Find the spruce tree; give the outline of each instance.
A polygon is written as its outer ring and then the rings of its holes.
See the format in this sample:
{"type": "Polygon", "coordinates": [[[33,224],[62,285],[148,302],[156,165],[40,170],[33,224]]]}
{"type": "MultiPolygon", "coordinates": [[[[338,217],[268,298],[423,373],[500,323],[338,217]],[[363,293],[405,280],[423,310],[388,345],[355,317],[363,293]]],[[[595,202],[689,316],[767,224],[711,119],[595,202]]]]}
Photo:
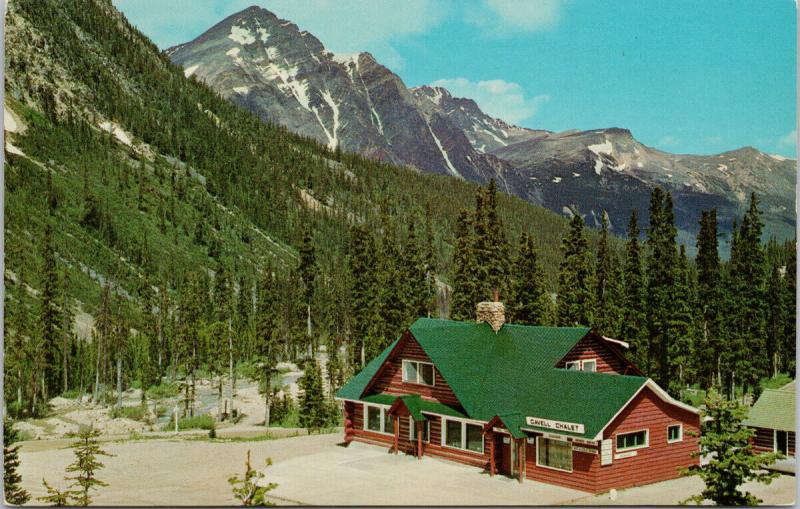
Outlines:
{"type": "Polygon", "coordinates": [[[700,315],[700,330],[698,335],[696,352],[697,364],[701,371],[699,373],[703,386],[708,387],[712,385],[712,380],[720,367],[721,360],[719,354],[721,348],[720,323],[722,312],[722,294],[720,268],[720,261],[718,251],[717,216],[716,209],[701,212],[700,228],[698,233],[696,245],[697,249],[696,263],[697,269],[697,299],[700,315]]]}
{"type": "Polygon", "coordinates": [[[493,240],[487,216],[486,194],[482,188],[478,188],[475,197],[475,209],[472,220],[473,240],[470,253],[473,258],[472,272],[473,300],[470,305],[471,310],[470,314],[474,316],[474,309],[477,302],[491,299],[494,289],[490,280],[490,268],[494,262],[493,258],[494,252],[492,244],[493,240]]]}
{"type": "Polygon", "coordinates": [[[794,373],[796,369],[796,312],[797,306],[796,291],[796,239],[789,243],[788,256],[785,271],[783,290],[784,296],[782,300],[785,308],[784,317],[785,328],[780,347],[782,361],[781,366],[782,371],[789,373],[794,373]]]}
{"type": "Polygon", "coordinates": [[[780,367],[780,362],[779,357],[781,354],[780,350],[783,342],[783,337],[785,326],[785,306],[783,300],[785,295],[783,277],[781,273],[781,268],[776,264],[772,264],[769,277],[765,306],[766,310],[766,352],[769,363],[769,370],[767,376],[772,377],[778,374],[780,367]]]}
{"type": "Polygon", "coordinates": [[[327,425],[330,413],[327,407],[327,403],[324,392],[320,369],[315,360],[311,359],[306,362],[303,374],[298,381],[300,390],[299,407],[299,416],[300,426],[309,429],[318,429],[327,425]]]}
{"type": "Polygon", "coordinates": [[[372,318],[372,332],[368,334],[367,359],[371,360],[387,347],[402,332],[403,328],[409,325],[407,306],[407,296],[403,294],[403,277],[400,265],[401,261],[400,251],[397,240],[397,232],[395,222],[385,211],[382,220],[382,225],[384,234],[381,240],[377,265],[377,283],[378,305],[375,313],[372,318]]]}
{"type": "Polygon", "coordinates": [[[522,233],[519,240],[518,253],[511,272],[511,294],[509,310],[510,318],[514,323],[530,325],[544,325],[547,319],[550,301],[547,291],[544,270],[541,264],[532,238],[526,233],[522,233]]]}
{"type": "Polygon", "coordinates": [[[13,423],[10,419],[5,418],[3,424],[4,437],[3,441],[4,455],[4,494],[6,503],[14,505],[24,505],[30,498],[29,493],[20,487],[22,479],[17,470],[20,464],[18,453],[19,445],[13,445],[18,439],[17,431],[13,427],[13,423]]]}
{"type": "Polygon", "coordinates": [[[312,328],[311,305],[314,292],[314,286],[318,271],[316,262],[315,247],[312,232],[308,227],[305,231],[300,250],[299,272],[304,285],[304,297],[307,309],[307,333],[310,338],[312,328]]]}
{"type": "Polygon", "coordinates": [[[755,433],[753,429],[744,426],[742,422],[748,409],[735,401],[728,401],[722,398],[713,387],[706,398],[701,415],[700,451],[693,454],[709,458],[708,462],[691,467],[683,471],[684,475],[697,475],[705,482],[705,487],[701,493],[690,497],[681,503],[693,502],[699,505],[709,501],[721,506],[759,505],[762,501],[750,493],[739,489],[745,482],[752,481],[769,485],[773,479],[778,476],[778,472],[770,472],[763,468],[774,462],[780,455],[773,453],[754,454],[751,440],[755,433]]]}
{"type": "Polygon", "coordinates": [[[462,210],[459,214],[456,224],[455,233],[455,243],[453,254],[452,296],[450,307],[450,317],[455,320],[467,320],[474,319],[475,307],[477,303],[475,285],[475,261],[473,247],[472,227],[468,211],[462,210]]]}
{"type": "Polygon", "coordinates": [[[403,294],[407,300],[406,307],[408,311],[408,321],[411,322],[417,318],[427,316],[429,305],[429,300],[427,274],[425,259],[417,236],[414,221],[408,224],[408,233],[404,248],[401,255],[404,287],[403,294]]]}
{"type": "Polygon", "coordinates": [[[510,270],[510,250],[504,226],[498,212],[498,196],[495,179],[491,179],[485,191],[484,205],[486,228],[487,244],[490,256],[486,261],[487,265],[485,271],[487,279],[486,285],[492,293],[496,290],[502,295],[507,291],[509,283],[508,277],[510,270]]]}
{"type": "Polygon", "coordinates": [[[624,281],[622,301],[622,316],[620,330],[621,338],[629,343],[631,356],[635,364],[645,370],[647,354],[646,290],[646,285],[642,260],[642,249],[639,238],[640,233],[638,223],[637,210],[633,210],[630,218],[627,235],[628,239],[625,252],[624,281]]]}
{"type": "Polygon", "coordinates": [[[695,355],[694,348],[694,316],[695,302],[693,278],[684,246],[680,245],[678,264],[676,271],[675,283],[671,290],[671,297],[672,307],[668,321],[669,330],[668,334],[671,339],[668,354],[670,371],[673,375],[669,381],[673,384],[669,388],[673,394],[679,394],[686,387],[693,376],[692,372],[695,365],[692,361],[695,355]]]}
{"type": "Polygon", "coordinates": [[[57,393],[60,384],[61,344],[62,325],[61,312],[59,305],[59,278],[56,263],[56,258],[51,225],[46,222],[42,242],[42,253],[43,263],[41,271],[41,287],[39,315],[39,333],[43,347],[44,357],[44,371],[43,375],[46,391],[46,397],[51,397],[57,393]]]}
{"type": "Polygon", "coordinates": [[[356,369],[363,366],[365,362],[365,341],[367,337],[369,327],[375,315],[377,306],[376,249],[374,239],[365,225],[358,225],[351,228],[351,239],[349,248],[348,261],[350,304],[350,362],[356,369]]]}
{"type": "Polygon", "coordinates": [[[647,266],[647,280],[648,354],[644,371],[651,373],[656,382],[663,388],[669,388],[671,379],[669,355],[672,339],[669,326],[672,312],[672,304],[671,300],[675,284],[678,261],[678,255],[671,195],[656,187],[651,194],[650,217],[647,242],[649,250],[647,266]]]}
{"type": "Polygon", "coordinates": [[[594,301],[593,328],[603,335],[614,337],[618,336],[620,321],[620,270],[618,258],[610,243],[609,235],[609,222],[607,213],[603,210],[601,232],[598,246],[594,282],[594,301]]]}
{"type": "Polygon", "coordinates": [[[562,240],[561,249],[563,257],[560,267],[558,282],[558,293],[556,317],[558,326],[585,326],[592,323],[592,294],[593,284],[591,258],[586,237],[584,231],[584,222],[580,214],[575,213],[570,222],[570,229],[562,240]]]}

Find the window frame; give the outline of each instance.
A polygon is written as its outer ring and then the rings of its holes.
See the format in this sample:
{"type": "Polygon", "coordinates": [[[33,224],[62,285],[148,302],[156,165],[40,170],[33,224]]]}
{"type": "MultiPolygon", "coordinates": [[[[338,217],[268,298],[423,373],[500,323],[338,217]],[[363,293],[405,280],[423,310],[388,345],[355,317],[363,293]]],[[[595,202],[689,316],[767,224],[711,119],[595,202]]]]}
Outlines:
{"type": "Polygon", "coordinates": [[[779,431],[785,434],[785,444],[786,453],[780,453],[785,455],[786,457],[790,457],[789,450],[789,432],[777,429],[773,429],[773,453],[779,453],[778,443],[779,445],[778,437],[779,431]]]}
{"type": "Polygon", "coordinates": [[[582,370],[581,361],[579,360],[575,360],[573,361],[566,361],[565,364],[565,369],[567,370],[580,371],[582,370]],[[577,369],[573,369],[572,366],[576,366],[577,364],[577,369]]]}
{"type": "MultiPolygon", "coordinates": [[[[409,425],[409,440],[416,441],[416,428],[414,418],[408,415],[409,425]]],[[[424,426],[425,430],[423,433],[423,443],[430,443],[430,419],[424,419],[424,426]],[[424,437],[427,433],[427,439],[424,437]]]]}
{"type": "Polygon", "coordinates": [[[374,404],[370,403],[363,403],[363,425],[362,429],[367,432],[383,434],[383,435],[392,436],[394,435],[394,431],[390,432],[385,431],[386,429],[386,422],[389,407],[385,405],[374,404]],[[368,417],[368,407],[377,408],[380,412],[380,431],[373,430],[368,427],[369,420],[368,417]]]}
{"type": "Polygon", "coordinates": [[[667,443],[671,444],[674,443],[678,443],[683,441],[683,423],[675,423],[667,426],[667,443]],[[677,427],[679,431],[678,438],[674,439],[670,439],[670,429],[677,427]]]}
{"type": "Polygon", "coordinates": [[[401,374],[402,382],[405,383],[430,387],[435,387],[436,377],[435,367],[433,363],[429,362],[410,359],[402,359],[401,366],[401,374]],[[429,384],[422,381],[420,366],[422,365],[427,365],[431,366],[432,378],[432,383],[429,384]],[[406,363],[411,363],[416,364],[416,381],[406,380],[406,363]]]}
{"type": "Polygon", "coordinates": [[[596,358],[588,359],[581,360],[581,371],[590,371],[586,369],[586,363],[591,363],[595,366],[594,367],[590,372],[597,372],[597,361],[598,360],[596,358]]]}
{"type": "Polygon", "coordinates": [[[615,434],[614,442],[615,452],[627,452],[631,451],[645,448],[649,447],[649,428],[634,430],[615,434]],[[645,440],[644,444],[629,447],[619,448],[619,444],[618,441],[621,436],[637,434],[637,433],[645,432],[645,440]]]}
{"type": "Polygon", "coordinates": [[[573,444],[571,441],[554,439],[548,438],[541,435],[536,435],[536,466],[547,469],[555,470],[555,471],[571,473],[574,471],[574,453],[573,444]],[[565,443],[569,445],[570,453],[570,469],[564,469],[557,467],[540,463],[539,458],[541,444],[541,440],[550,440],[565,443]]]}
{"type": "Polygon", "coordinates": [[[445,448],[462,451],[467,453],[474,454],[484,455],[485,449],[485,437],[481,429],[481,448],[480,452],[467,448],[467,425],[477,426],[482,428],[482,424],[477,421],[471,421],[443,416],[441,419],[441,446],[445,448]],[[461,424],[461,445],[457,447],[447,444],[447,422],[455,422],[461,424]]]}
{"type": "Polygon", "coordinates": [[[585,366],[586,363],[590,363],[594,365],[594,369],[589,372],[597,372],[598,363],[596,358],[591,358],[589,359],[578,359],[565,362],[564,368],[567,370],[578,371],[586,371],[585,366]],[[577,368],[573,368],[573,366],[577,366],[577,368]]]}

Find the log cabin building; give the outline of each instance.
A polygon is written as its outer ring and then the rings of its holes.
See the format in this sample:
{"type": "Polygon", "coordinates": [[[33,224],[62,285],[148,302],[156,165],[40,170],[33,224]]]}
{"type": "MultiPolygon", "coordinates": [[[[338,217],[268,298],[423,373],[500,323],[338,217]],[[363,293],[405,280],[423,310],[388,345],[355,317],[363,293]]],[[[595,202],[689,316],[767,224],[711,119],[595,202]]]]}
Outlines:
{"type": "Polygon", "coordinates": [[[777,461],[770,467],[779,470],[795,473],[795,413],[796,405],[795,382],[793,381],[778,389],[765,389],[748,413],[747,419],[743,423],[753,429],[755,434],[751,442],[755,453],[770,452],[781,453],[785,458],[777,461]]]}
{"type": "Polygon", "coordinates": [[[679,477],[679,468],[697,464],[698,441],[689,434],[699,432],[699,411],[674,399],[624,357],[625,343],[602,336],[587,328],[530,326],[505,324],[503,303],[479,303],[477,323],[421,318],[335,394],[343,406],[346,443],[358,441],[417,456],[435,456],[481,468],[493,475],[498,474],[560,485],[595,493],[679,477]]]}

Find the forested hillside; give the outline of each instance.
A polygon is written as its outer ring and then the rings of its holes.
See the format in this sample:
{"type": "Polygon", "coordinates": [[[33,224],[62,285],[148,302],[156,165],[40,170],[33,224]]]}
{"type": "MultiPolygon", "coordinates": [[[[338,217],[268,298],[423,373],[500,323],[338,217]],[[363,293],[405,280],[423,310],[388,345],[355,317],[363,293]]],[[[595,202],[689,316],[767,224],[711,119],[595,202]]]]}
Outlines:
{"type": "Polygon", "coordinates": [[[423,174],[330,149],[258,120],[176,68],[106,0],[21,0],[10,3],[6,23],[6,208],[5,397],[14,416],[37,415],[48,397],[73,391],[90,392],[98,399],[136,383],[148,388],[168,379],[195,379],[196,372],[220,376],[235,363],[253,363],[264,373],[283,360],[302,361],[326,346],[328,387],[334,388],[386,346],[417,317],[449,310],[452,317],[472,320],[475,303],[499,291],[513,322],[588,326],[631,343],[633,356],[646,372],[677,395],[689,385],[757,388],[759,378],[794,369],[794,242],[762,244],[762,224],[756,196],[736,232],[730,262],[720,261],[715,211],[703,212],[696,264],[678,244],[671,196],[657,188],[651,198],[644,241],[633,218],[627,244],[610,235],[607,222],[601,232],[586,229],[579,214],[569,223],[553,213],[498,192],[493,182],[485,188],[447,177],[423,174]]]}
{"type": "MultiPolygon", "coordinates": [[[[190,369],[199,362],[194,343],[202,328],[233,318],[238,358],[257,353],[266,335],[284,345],[284,353],[306,350],[306,303],[310,304],[313,344],[350,338],[351,291],[365,274],[351,274],[347,256],[354,225],[378,242],[373,253],[385,255],[372,276],[401,284],[412,243],[428,253],[422,274],[449,280],[455,217],[463,206],[471,206],[478,186],[342,154],[255,119],[177,69],[107,1],[12,1],[7,13],[6,58],[7,133],[6,156],[6,265],[7,395],[32,411],[35,402],[62,390],[115,383],[110,350],[121,353],[125,384],[144,375],[154,379],[168,370],[190,369]],[[300,271],[300,249],[314,250],[310,267],[300,271]],[[274,302],[260,302],[270,291],[274,302]]],[[[526,231],[536,240],[552,291],[559,260],[558,245],[567,222],[552,213],[500,194],[497,209],[511,239],[526,231]]]]}

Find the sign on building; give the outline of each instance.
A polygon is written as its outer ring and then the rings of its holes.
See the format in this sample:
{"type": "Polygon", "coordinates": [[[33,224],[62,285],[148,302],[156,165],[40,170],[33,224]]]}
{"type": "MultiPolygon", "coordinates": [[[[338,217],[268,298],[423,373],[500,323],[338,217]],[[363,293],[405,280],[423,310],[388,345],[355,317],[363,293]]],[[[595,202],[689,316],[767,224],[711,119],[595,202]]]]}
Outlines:
{"type": "Polygon", "coordinates": [[[558,431],[562,431],[576,433],[584,433],[584,425],[580,423],[573,423],[546,419],[535,417],[527,416],[526,421],[527,425],[550,429],[558,431]]]}

